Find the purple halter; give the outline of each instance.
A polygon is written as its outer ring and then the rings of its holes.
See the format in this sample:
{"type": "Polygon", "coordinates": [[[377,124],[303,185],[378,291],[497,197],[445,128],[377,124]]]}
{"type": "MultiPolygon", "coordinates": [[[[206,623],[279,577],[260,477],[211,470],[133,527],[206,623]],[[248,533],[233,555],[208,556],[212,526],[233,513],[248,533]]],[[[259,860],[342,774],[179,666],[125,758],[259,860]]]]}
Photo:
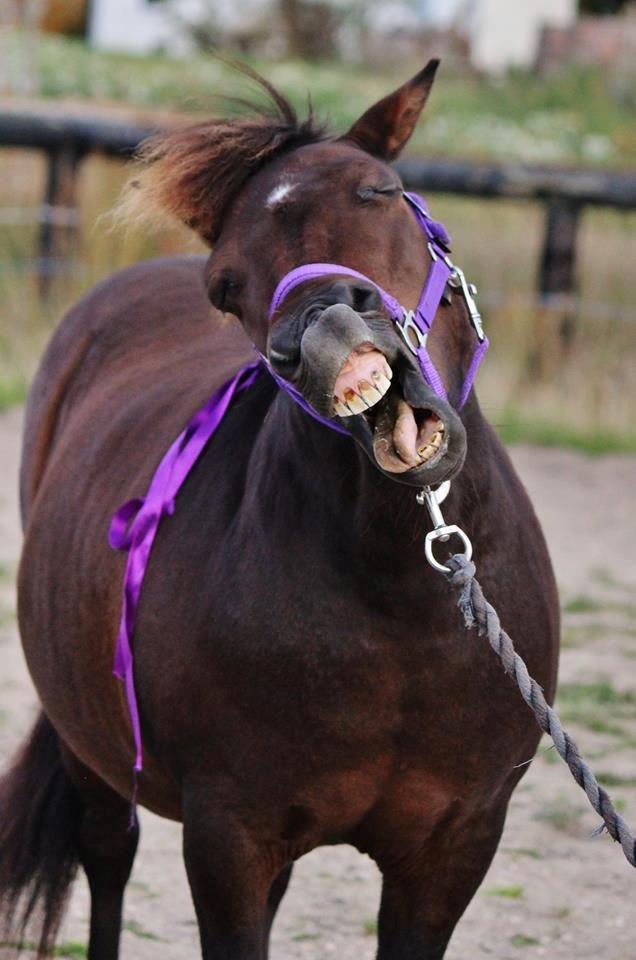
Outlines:
{"type": "MultiPolygon", "coordinates": [[[[416,310],[407,310],[395,298],[367,276],[343,265],[328,263],[311,263],[292,269],[278,284],[272,298],[269,313],[270,321],[291,291],[307,281],[328,276],[350,276],[371,283],[379,293],[384,307],[411,351],[417,358],[424,378],[438,396],[447,399],[446,389],[427,349],[427,337],[447,286],[458,289],[464,298],[478,341],[461,390],[459,408],[465,404],[480,364],[489,346],[473,296],[475,289],[466,282],[463,272],[448,257],[450,238],[444,226],[430,217],[425,200],[417,194],[405,192],[404,196],[411,206],[420,227],[426,238],[432,262],[416,310]]],[[[278,384],[289,392],[290,383],[276,377],[278,384]]],[[[335,426],[335,421],[327,421],[329,426],[335,426]]]]}

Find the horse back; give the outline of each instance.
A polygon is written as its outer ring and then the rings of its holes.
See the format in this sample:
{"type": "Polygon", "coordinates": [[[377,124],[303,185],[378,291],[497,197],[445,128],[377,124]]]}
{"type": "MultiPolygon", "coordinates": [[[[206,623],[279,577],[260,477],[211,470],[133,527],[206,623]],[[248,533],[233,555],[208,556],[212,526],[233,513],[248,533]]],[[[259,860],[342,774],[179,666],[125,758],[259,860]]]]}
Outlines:
{"type": "Polygon", "coordinates": [[[134,409],[151,391],[156,394],[154,408],[157,413],[149,439],[150,449],[144,453],[149,461],[155,463],[191,415],[228,376],[251,357],[251,348],[239,323],[224,318],[208,301],[203,278],[204,257],[192,256],[159,259],[143,262],[110,276],[87,293],[64,317],[49,342],[30,390],[26,411],[20,482],[21,513],[24,526],[50,460],[62,436],[68,437],[71,423],[97,415],[111,419],[134,409]]]}

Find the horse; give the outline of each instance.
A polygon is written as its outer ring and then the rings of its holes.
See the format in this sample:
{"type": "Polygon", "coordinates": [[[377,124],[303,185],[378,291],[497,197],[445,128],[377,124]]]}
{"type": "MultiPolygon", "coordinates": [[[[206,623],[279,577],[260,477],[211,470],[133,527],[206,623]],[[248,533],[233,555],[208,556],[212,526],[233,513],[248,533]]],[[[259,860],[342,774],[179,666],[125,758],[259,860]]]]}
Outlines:
{"type": "Polygon", "coordinates": [[[510,797],[541,732],[487,647],[467,638],[444,578],[423,562],[422,542],[429,525],[414,493],[452,480],[445,511],[470,534],[478,557],[480,580],[548,698],[555,694],[559,624],[556,588],[544,540],[528,497],[472,389],[460,409],[460,395],[475,343],[465,300],[452,289],[438,307],[426,346],[444,387],[434,391],[379,296],[380,287],[413,310],[434,256],[392,164],[409,139],[431,90],[438,62],[432,60],[417,75],[368,109],[345,134],[334,135],[310,114],[302,119],[280,93],[261,77],[267,101],[245,115],[210,120],[157,134],[143,147],[125,200],[149,218],[164,214],[190,226],[211,248],[210,258],[189,255],[140,263],[107,278],[70,309],[52,337],[28,397],[20,484],[25,543],[18,577],[20,634],[41,707],[34,729],[0,783],[0,904],[14,931],[38,921],[39,958],[52,949],[76,870],[84,868],[91,894],[89,960],[117,960],[124,893],[138,843],[138,821],[130,816],[133,739],[125,691],[111,672],[122,602],[123,560],[107,543],[109,519],[122,501],[143,495],[164,452],[209,396],[260,352],[278,380],[264,373],[235,399],[183,484],[172,515],[163,517],[147,565],[134,630],[134,674],[144,751],[137,803],[183,825],[183,854],[198,922],[203,960],[266,960],[271,926],[296,860],[319,845],[349,844],[372,857],[382,874],[377,960],[440,960],[498,845],[510,797]],[[334,268],[293,287],[268,320],[272,292],[289,271],[316,262],[334,268]],[[304,410],[278,383],[285,381],[307,402],[304,410]]]}

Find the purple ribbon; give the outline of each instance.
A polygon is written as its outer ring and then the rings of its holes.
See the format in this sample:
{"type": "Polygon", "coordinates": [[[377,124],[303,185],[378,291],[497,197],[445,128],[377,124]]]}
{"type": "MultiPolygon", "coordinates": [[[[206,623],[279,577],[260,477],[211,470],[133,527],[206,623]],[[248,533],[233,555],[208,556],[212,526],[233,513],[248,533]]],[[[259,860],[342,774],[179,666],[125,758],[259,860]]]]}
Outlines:
{"type": "Polygon", "coordinates": [[[150,552],[162,517],[173,513],[176,496],[207,443],[219,426],[233,398],[251,386],[259,375],[261,368],[259,362],[253,362],[241,369],[234,377],[215,392],[203,408],[196,414],[170,447],[158,466],[150,484],[146,497],[129,500],[121,506],[112,518],[109,534],[109,544],[115,549],[128,552],[124,578],[123,600],[113,672],[124,684],[130,714],[135,751],[134,771],[136,775],[143,767],[142,740],[138,705],[134,683],[132,641],[141,589],[150,552]]]}

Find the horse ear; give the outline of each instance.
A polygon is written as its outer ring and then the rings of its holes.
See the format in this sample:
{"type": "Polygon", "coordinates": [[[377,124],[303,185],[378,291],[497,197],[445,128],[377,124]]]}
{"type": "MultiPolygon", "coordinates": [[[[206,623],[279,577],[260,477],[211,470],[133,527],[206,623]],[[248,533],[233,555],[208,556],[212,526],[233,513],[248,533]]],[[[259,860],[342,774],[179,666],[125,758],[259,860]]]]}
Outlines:
{"type": "Polygon", "coordinates": [[[410,138],[429,95],[439,63],[439,59],[432,59],[416,76],[395,91],[372,106],[357,120],[342,139],[353,142],[367,152],[382,159],[391,160],[396,158],[410,138]]]}

